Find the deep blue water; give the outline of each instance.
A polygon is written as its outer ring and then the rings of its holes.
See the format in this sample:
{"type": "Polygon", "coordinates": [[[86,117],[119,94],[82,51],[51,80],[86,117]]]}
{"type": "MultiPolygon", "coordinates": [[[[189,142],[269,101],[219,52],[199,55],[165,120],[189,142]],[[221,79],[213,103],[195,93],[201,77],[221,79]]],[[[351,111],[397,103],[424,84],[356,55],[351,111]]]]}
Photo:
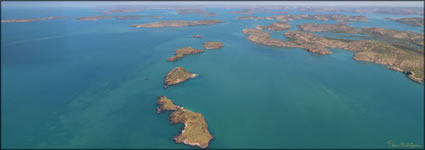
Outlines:
{"type": "MultiPolygon", "coordinates": [[[[203,114],[214,137],[209,148],[389,148],[387,141],[391,140],[396,143],[409,142],[424,146],[424,85],[409,80],[404,74],[387,69],[381,65],[356,61],[352,59],[353,52],[332,48],[333,55],[322,56],[309,53],[301,49],[268,47],[250,42],[242,32],[244,28],[273,23],[267,20],[236,20],[237,14],[229,13],[237,9],[216,9],[210,8],[206,10],[217,13],[217,17],[207,17],[199,15],[177,15],[175,10],[148,10],[118,15],[161,15],[163,19],[143,18],[139,20],[120,20],[108,19],[96,21],[79,21],[73,18],[24,23],[2,23],[1,33],[2,81],[2,110],[1,114],[2,128],[2,148],[26,148],[30,147],[51,148],[192,148],[182,144],[175,144],[172,137],[180,132],[183,125],[169,125],[167,114],[156,115],[156,96],[165,95],[178,105],[203,114]],[[201,19],[219,19],[225,22],[217,25],[174,28],[133,28],[128,25],[168,20],[186,20],[195,21],[201,19]],[[202,48],[202,43],[209,41],[221,41],[225,46],[218,50],[207,50],[202,54],[187,56],[176,62],[167,62],[167,58],[173,55],[175,49],[187,46],[202,48]],[[163,77],[168,71],[177,66],[182,66],[200,76],[178,85],[163,90],[163,77]],[[201,33],[202,39],[190,37],[201,33]]],[[[100,15],[91,8],[2,8],[2,19],[17,18],[35,18],[51,16],[70,16],[74,17],[100,15]]],[[[396,16],[377,14],[361,14],[339,13],[349,15],[367,15],[370,21],[350,23],[356,28],[372,26],[423,33],[423,29],[389,21],[383,18],[396,16]]],[[[297,30],[296,25],[318,20],[293,20],[291,30],[297,30]]],[[[283,32],[272,33],[273,38],[285,39],[283,32]]],[[[316,14],[294,11],[289,14],[316,14]]],[[[331,33],[320,33],[321,36],[335,36],[331,33]]],[[[275,14],[260,13],[255,15],[271,16],[275,14]]],[[[336,23],[330,21],[321,23],[336,23]]]]}

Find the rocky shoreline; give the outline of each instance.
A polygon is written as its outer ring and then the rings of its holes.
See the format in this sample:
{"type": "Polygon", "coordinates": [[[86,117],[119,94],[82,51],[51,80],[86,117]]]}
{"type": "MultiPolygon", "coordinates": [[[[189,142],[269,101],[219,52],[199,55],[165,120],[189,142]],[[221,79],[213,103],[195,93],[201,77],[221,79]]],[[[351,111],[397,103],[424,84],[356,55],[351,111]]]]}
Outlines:
{"type": "Polygon", "coordinates": [[[184,124],[184,128],[181,133],[175,136],[174,139],[176,143],[182,143],[193,146],[197,146],[201,148],[207,148],[209,143],[213,138],[213,137],[208,130],[208,126],[203,115],[199,113],[188,110],[180,106],[175,105],[171,100],[164,96],[158,96],[157,104],[160,105],[157,109],[157,113],[168,111],[172,111],[169,117],[169,121],[173,124],[184,124]]]}

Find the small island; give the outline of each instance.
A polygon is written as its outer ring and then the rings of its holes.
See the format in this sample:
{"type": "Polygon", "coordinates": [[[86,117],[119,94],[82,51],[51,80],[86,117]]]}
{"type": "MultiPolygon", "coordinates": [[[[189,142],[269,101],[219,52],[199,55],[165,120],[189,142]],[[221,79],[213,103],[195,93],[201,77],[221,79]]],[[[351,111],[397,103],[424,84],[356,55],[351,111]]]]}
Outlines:
{"type": "Polygon", "coordinates": [[[408,18],[402,18],[396,19],[386,18],[389,20],[401,23],[407,24],[412,26],[423,27],[424,27],[424,18],[422,17],[412,17],[408,18]]]}
{"type": "Polygon", "coordinates": [[[168,72],[164,79],[164,88],[168,88],[168,86],[175,85],[183,82],[189,79],[196,77],[198,75],[187,71],[187,70],[182,67],[177,67],[168,72]]]}
{"type": "Polygon", "coordinates": [[[221,42],[213,41],[215,42],[207,42],[203,44],[203,47],[206,49],[215,49],[220,48],[224,46],[221,42]]]}
{"type": "Polygon", "coordinates": [[[43,21],[56,19],[67,18],[64,16],[51,16],[53,17],[49,17],[34,19],[9,19],[1,20],[1,23],[17,23],[30,22],[43,21]]]}
{"type": "Polygon", "coordinates": [[[368,21],[367,17],[363,16],[350,16],[335,14],[328,14],[324,15],[286,15],[276,16],[266,17],[267,20],[273,20],[275,19],[280,21],[283,22],[291,21],[295,19],[312,19],[322,21],[334,20],[339,23],[359,22],[363,22],[368,21]]]}
{"type": "Polygon", "coordinates": [[[153,28],[170,27],[175,27],[192,26],[208,25],[219,24],[217,23],[221,23],[224,21],[216,20],[203,20],[190,22],[188,21],[182,21],[179,20],[175,21],[170,21],[156,22],[145,24],[140,24],[130,25],[131,27],[142,28],[153,28]]]}
{"type": "Polygon", "coordinates": [[[145,8],[139,8],[130,7],[126,8],[117,8],[110,10],[105,11],[102,13],[106,14],[110,14],[123,13],[127,13],[136,12],[138,11],[145,10],[145,8]]]}
{"type": "Polygon", "coordinates": [[[201,35],[192,35],[193,38],[201,38],[201,35]]]}
{"type": "Polygon", "coordinates": [[[196,54],[201,53],[204,51],[202,50],[190,47],[185,47],[183,48],[177,49],[175,52],[175,56],[173,56],[169,58],[168,57],[168,61],[173,62],[182,58],[186,55],[192,54],[196,54]]]}
{"type": "Polygon", "coordinates": [[[208,126],[203,115],[199,113],[188,110],[180,106],[175,105],[171,100],[164,96],[158,96],[157,104],[160,106],[157,109],[157,113],[168,111],[173,111],[169,116],[169,121],[173,124],[184,124],[184,128],[181,133],[175,136],[174,139],[176,143],[182,143],[193,146],[197,146],[201,148],[207,148],[209,143],[213,138],[213,137],[208,130],[208,126]]]}

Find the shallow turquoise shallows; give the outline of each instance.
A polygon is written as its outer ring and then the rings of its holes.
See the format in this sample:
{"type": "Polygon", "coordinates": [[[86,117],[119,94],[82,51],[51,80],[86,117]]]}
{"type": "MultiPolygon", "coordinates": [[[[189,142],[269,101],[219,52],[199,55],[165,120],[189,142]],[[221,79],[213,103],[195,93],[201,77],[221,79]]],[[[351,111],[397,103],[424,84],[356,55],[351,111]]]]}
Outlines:
{"type": "MultiPolygon", "coordinates": [[[[204,115],[214,139],[209,143],[209,148],[390,148],[388,141],[395,143],[410,142],[424,146],[424,85],[413,82],[402,73],[389,70],[385,66],[352,60],[353,52],[331,48],[333,54],[324,56],[309,53],[303,49],[270,47],[251,43],[241,31],[245,28],[271,24],[275,21],[263,20],[237,20],[238,14],[231,14],[235,9],[210,8],[206,11],[217,12],[216,18],[199,15],[179,15],[173,10],[147,10],[117,15],[161,15],[164,19],[144,18],[137,20],[120,20],[108,19],[96,21],[80,21],[72,18],[23,23],[2,23],[1,34],[1,84],[2,88],[1,123],[2,148],[27,148],[31,147],[48,148],[193,148],[183,144],[175,144],[172,138],[182,130],[183,125],[170,125],[167,112],[159,115],[155,112],[157,96],[167,96],[176,104],[204,115]],[[221,19],[224,23],[214,25],[173,28],[133,28],[128,25],[169,20],[185,20],[194,21],[202,19],[221,19]],[[221,41],[225,47],[215,50],[206,50],[201,54],[186,56],[177,62],[167,62],[167,58],[174,55],[176,49],[188,46],[202,49],[202,43],[209,41],[221,41]],[[163,79],[166,73],[179,65],[200,76],[164,90],[163,79]],[[196,34],[203,35],[200,39],[190,37],[196,34]]],[[[75,17],[101,15],[93,10],[102,8],[16,8],[2,7],[2,19],[21,18],[37,18],[51,16],[70,16],[75,17]],[[42,9],[48,13],[39,13],[42,9]]],[[[343,13],[347,15],[367,15],[370,21],[351,23],[356,28],[372,26],[423,33],[423,27],[413,27],[384,19],[386,17],[401,17],[381,14],[361,14],[343,13]]],[[[291,30],[298,30],[295,25],[305,23],[336,23],[335,21],[293,20],[291,30]]],[[[271,36],[284,40],[283,32],[275,32],[271,36]]],[[[294,11],[289,14],[314,14],[316,13],[294,11]]],[[[334,33],[320,33],[319,35],[334,37],[334,33]]],[[[271,13],[260,13],[255,15],[269,16],[276,15],[271,13]]]]}

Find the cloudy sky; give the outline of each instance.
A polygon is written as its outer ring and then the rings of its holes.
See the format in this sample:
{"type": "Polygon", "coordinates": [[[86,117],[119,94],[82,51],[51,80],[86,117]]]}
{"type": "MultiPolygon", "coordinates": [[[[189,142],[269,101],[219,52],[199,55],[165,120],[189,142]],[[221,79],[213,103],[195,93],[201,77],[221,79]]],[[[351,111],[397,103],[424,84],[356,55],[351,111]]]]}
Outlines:
{"type": "Polygon", "coordinates": [[[424,7],[424,1],[411,1],[407,2],[403,1],[369,1],[371,2],[363,1],[358,2],[352,1],[344,1],[340,2],[334,1],[320,1],[312,2],[290,1],[270,1],[266,2],[262,1],[261,2],[253,1],[249,1],[245,2],[241,1],[224,2],[216,1],[201,1],[195,2],[193,1],[189,2],[185,1],[169,2],[165,1],[159,2],[147,1],[133,2],[135,1],[123,2],[124,1],[116,2],[80,2],[73,2],[60,1],[56,2],[2,2],[2,6],[19,7],[27,7],[31,6],[38,7],[48,7],[52,6],[67,7],[91,7],[95,6],[116,5],[165,5],[163,4],[172,5],[227,5],[225,6],[234,5],[252,5],[257,6],[261,5],[270,6],[282,5],[287,6],[390,6],[413,7],[424,7]]]}

